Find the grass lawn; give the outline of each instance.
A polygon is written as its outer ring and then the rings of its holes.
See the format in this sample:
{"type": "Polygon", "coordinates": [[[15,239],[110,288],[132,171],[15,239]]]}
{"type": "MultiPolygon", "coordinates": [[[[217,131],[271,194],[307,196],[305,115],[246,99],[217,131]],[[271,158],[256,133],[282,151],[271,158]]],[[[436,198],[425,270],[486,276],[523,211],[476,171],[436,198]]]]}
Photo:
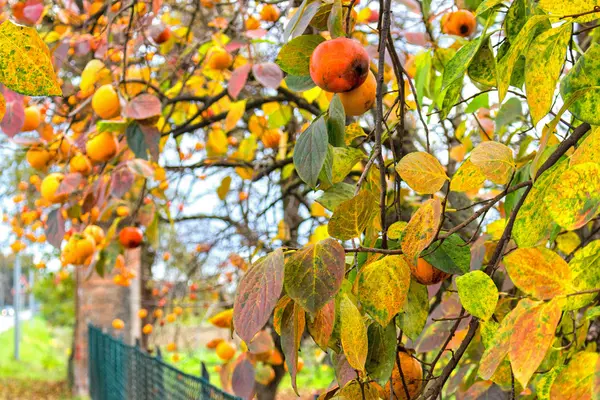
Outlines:
{"type": "Polygon", "coordinates": [[[20,347],[20,361],[16,361],[13,356],[14,342],[14,332],[13,328],[0,334],[0,380],[8,379],[15,380],[57,382],[66,380],[67,374],[67,363],[72,337],[70,328],[54,328],[50,326],[41,318],[35,318],[29,321],[25,321],[22,325],[20,347]]]}

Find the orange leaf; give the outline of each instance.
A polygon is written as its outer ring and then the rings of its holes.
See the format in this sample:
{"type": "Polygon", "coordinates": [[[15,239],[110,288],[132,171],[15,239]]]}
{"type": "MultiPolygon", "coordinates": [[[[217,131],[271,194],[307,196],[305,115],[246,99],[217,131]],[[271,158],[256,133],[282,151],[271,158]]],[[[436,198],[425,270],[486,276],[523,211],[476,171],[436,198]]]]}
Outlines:
{"type": "Polygon", "coordinates": [[[404,231],[404,237],[401,246],[403,251],[408,258],[408,261],[416,265],[419,254],[433,241],[437,232],[441,217],[441,202],[437,199],[430,199],[423,204],[412,216],[404,231]]]}

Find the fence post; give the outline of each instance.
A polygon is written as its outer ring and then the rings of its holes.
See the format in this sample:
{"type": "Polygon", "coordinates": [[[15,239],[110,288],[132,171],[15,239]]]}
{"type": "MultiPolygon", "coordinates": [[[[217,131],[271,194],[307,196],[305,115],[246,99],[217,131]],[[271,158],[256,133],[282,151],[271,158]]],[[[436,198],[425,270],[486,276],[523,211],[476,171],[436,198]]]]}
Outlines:
{"type": "Polygon", "coordinates": [[[19,353],[20,335],[20,315],[19,317],[21,303],[20,299],[21,295],[21,283],[20,285],[21,270],[20,257],[17,255],[15,255],[14,274],[14,283],[13,281],[14,289],[13,305],[14,307],[14,359],[19,361],[20,357],[19,353]]]}

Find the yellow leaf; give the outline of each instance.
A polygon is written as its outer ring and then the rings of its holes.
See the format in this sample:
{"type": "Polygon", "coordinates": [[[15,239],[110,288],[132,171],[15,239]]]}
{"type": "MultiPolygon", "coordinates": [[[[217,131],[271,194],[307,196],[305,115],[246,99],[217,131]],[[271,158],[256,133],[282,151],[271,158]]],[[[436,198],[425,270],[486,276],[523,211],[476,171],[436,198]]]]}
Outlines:
{"type": "Polygon", "coordinates": [[[232,180],[230,176],[226,176],[222,181],[220,185],[217,189],[218,198],[224,201],[230,189],[231,182],[232,180]]]}
{"type": "Polygon", "coordinates": [[[491,236],[491,240],[496,241],[500,240],[501,237],[504,231],[506,224],[506,220],[504,219],[499,219],[488,224],[486,228],[486,233],[491,236]]]}
{"type": "Polygon", "coordinates": [[[566,232],[560,235],[556,238],[556,242],[558,250],[567,255],[571,253],[576,250],[581,243],[581,240],[579,236],[576,232],[566,232]]]}
{"type": "Polygon", "coordinates": [[[525,75],[526,90],[528,94],[527,100],[531,113],[534,125],[547,115],[551,107],[557,81],[560,75],[564,62],[568,44],[571,38],[571,30],[572,24],[567,23],[559,27],[544,32],[534,39],[527,52],[525,75]]]}
{"type": "Polygon", "coordinates": [[[253,134],[260,138],[263,134],[268,128],[268,122],[264,116],[258,116],[254,114],[249,118],[248,125],[248,130],[253,134]]]}
{"type": "Polygon", "coordinates": [[[600,127],[592,127],[592,129],[585,139],[581,143],[577,148],[570,159],[570,165],[572,166],[583,163],[588,162],[600,162],[600,127]]]}
{"type": "Polygon", "coordinates": [[[550,395],[550,399],[571,400],[590,400],[595,386],[597,392],[597,385],[594,381],[598,381],[597,377],[600,365],[600,354],[590,351],[581,351],[573,356],[565,368],[560,371],[552,385],[550,395]]]}
{"type": "Polygon", "coordinates": [[[227,138],[225,134],[222,130],[218,129],[214,129],[209,133],[208,138],[206,145],[207,155],[210,157],[215,157],[224,156],[227,152],[228,145],[227,138]]]}
{"type": "Polygon", "coordinates": [[[101,71],[103,71],[107,74],[109,72],[102,61],[96,59],[92,59],[92,60],[88,62],[81,74],[80,88],[83,92],[87,92],[89,90],[94,87],[95,83],[101,78],[101,71]]]}
{"type": "Polygon", "coordinates": [[[288,225],[285,221],[286,220],[281,220],[278,224],[278,233],[275,239],[278,239],[282,241],[286,241],[290,240],[291,235],[289,226],[288,225]]]}
{"type": "Polygon", "coordinates": [[[403,180],[414,190],[419,193],[426,194],[432,194],[440,190],[445,182],[448,178],[444,169],[438,160],[427,152],[412,152],[403,157],[396,167],[397,171],[403,180]]]}
{"type": "Polygon", "coordinates": [[[314,244],[328,238],[329,236],[327,229],[327,225],[320,225],[315,228],[314,233],[310,235],[309,242],[309,243],[314,244]]]}
{"type": "Polygon", "coordinates": [[[216,327],[223,328],[230,328],[232,324],[233,314],[233,308],[231,308],[220,312],[212,317],[208,321],[216,327]]]}
{"type": "Polygon", "coordinates": [[[316,217],[327,217],[327,214],[325,209],[320,203],[314,202],[311,205],[311,216],[316,217]]]}
{"type": "MultiPolygon", "coordinates": [[[[600,1],[596,0],[540,0],[538,5],[542,9],[553,16],[559,16],[559,17],[593,11],[596,6],[600,6],[600,1]]],[[[576,19],[579,22],[584,22],[591,21],[598,18],[600,13],[593,13],[580,17],[576,19]]]]}
{"type": "Polygon", "coordinates": [[[361,234],[373,220],[377,213],[377,199],[373,194],[366,190],[362,190],[358,195],[340,204],[335,210],[328,224],[328,231],[330,235],[341,240],[348,240],[360,236],[361,234]]]}
{"type": "Polygon", "coordinates": [[[504,264],[509,275],[514,284],[520,289],[526,293],[538,299],[543,300],[551,299],[558,295],[567,294],[571,283],[571,272],[567,263],[556,253],[543,247],[536,248],[520,248],[512,252],[504,257],[504,264]]]}
{"type": "Polygon", "coordinates": [[[578,164],[569,168],[561,174],[559,178],[552,184],[548,190],[544,201],[553,220],[559,225],[567,230],[574,230],[583,226],[598,214],[600,207],[600,165],[594,162],[587,162],[582,164],[578,164]]]}
{"type": "Polygon", "coordinates": [[[386,327],[391,320],[397,313],[401,311],[407,299],[411,278],[410,267],[402,255],[394,256],[392,255],[367,265],[361,269],[359,277],[359,289],[358,294],[361,304],[366,312],[383,327],[386,327]]]}
{"type": "Polygon", "coordinates": [[[421,207],[414,213],[405,229],[401,247],[404,253],[408,257],[408,261],[415,265],[421,252],[432,242],[437,233],[441,218],[441,202],[437,199],[430,199],[421,205],[421,207]]]}
{"type": "Polygon", "coordinates": [[[407,222],[403,221],[397,221],[390,225],[387,230],[387,234],[388,238],[396,240],[396,239],[400,239],[401,236],[407,224],[407,222]]]}
{"type": "Polygon", "coordinates": [[[512,150],[505,145],[501,143],[493,141],[488,141],[480,144],[472,151],[470,159],[473,164],[480,168],[486,178],[497,184],[502,185],[508,183],[515,168],[512,150]]]}
{"type": "Polygon", "coordinates": [[[341,331],[340,333],[342,348],[347,360],[351,367],[363,372],[368,350],[368,345],[367,330],[360,312],[348,295],[344,294],[341,299],[340,310],[341,331]]]}
{"type": "Polygon", "coordinates": [[[485,176],[479,167],[475,166],[468,158],[459,168],[453,176],[450,185],[450,190],[458,192],[466,192],[481,188],[485,180],[485,176]]]}
{"type": "Polygon", "coordinates": [[[228,131],[232,130],[236,126],[238,122],[244,114],[246,105],[247,99],[245,99],[232,103],[231,103],[229,111],[227,114],[225,122],[225,130],[228,131]]]}
{"type": "Polygon", "coordinates": [[[35,96],[62,96],[62,91],[54,70],[49,50],[34,28],[15,24],[9,20],[5,20],[0,26],[0,59],[2,63],[0,70],[0,82],[12,90],[18,93],[35,96]]]}

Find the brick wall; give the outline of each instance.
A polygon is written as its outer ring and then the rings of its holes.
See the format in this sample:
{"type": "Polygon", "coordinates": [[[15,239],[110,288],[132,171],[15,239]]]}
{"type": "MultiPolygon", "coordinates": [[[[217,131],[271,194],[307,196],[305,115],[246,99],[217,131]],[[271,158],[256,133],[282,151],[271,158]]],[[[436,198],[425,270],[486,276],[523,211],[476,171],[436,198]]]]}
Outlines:
{"type": "Polygon", "coordinates": [[[74,395],[88,395],[88,331],[87,327],[90,323],[103,328],[109,332],[113,332],[112,323],[113,319],[120,318],[125,322],[125,328],[115,335],[122,337],[126,343],[133,344],[141,329],[137,314],[140,307],[140,249],[133,249],[126,252],[125,256],[127,266],[135,272],[136,278],[132,280],[130,287],[123,287],[113,284],[112,275],[101,277],[95,273],[88,279],[85,269],[78,269],[76,273],[77,284],[76,303],[76,322],[74,335],[73,356],[73,389],[74,395]]]}

